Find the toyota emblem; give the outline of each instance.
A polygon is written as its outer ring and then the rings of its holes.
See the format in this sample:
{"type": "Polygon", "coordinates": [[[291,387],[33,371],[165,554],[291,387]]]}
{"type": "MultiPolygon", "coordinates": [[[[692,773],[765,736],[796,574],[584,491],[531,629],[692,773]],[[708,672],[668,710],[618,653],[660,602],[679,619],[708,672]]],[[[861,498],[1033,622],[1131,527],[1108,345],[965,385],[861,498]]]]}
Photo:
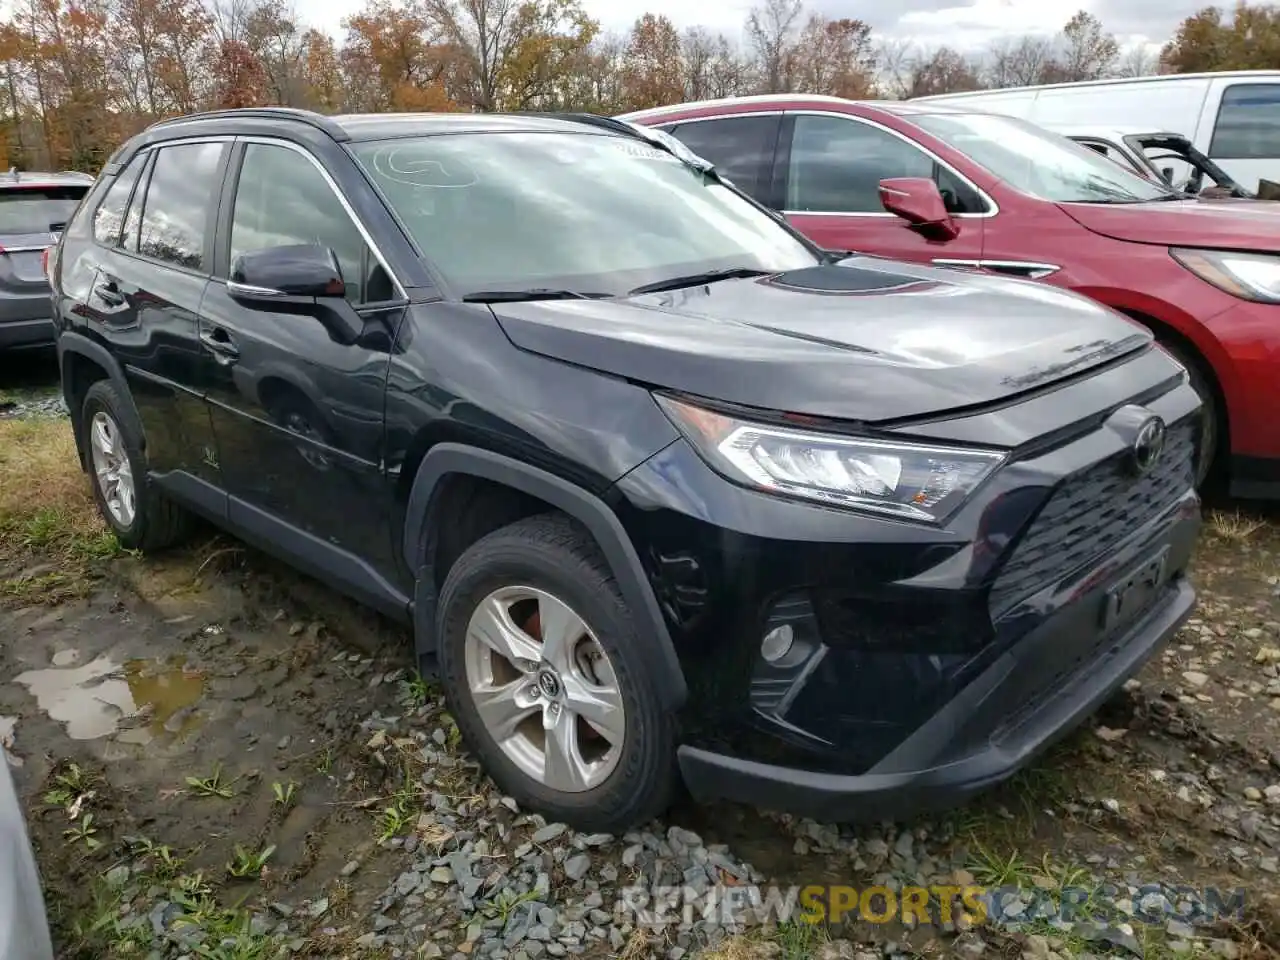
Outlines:
{"type": "Polygon", "coordinates": [[[1164,449],[1166,434],[1165,422],[1159,416],[1153,416],[1142,424],[1134,441],[1132,459],[1134,468],[1139,475],[1147,474],[1157,463],[1164,449]]]}

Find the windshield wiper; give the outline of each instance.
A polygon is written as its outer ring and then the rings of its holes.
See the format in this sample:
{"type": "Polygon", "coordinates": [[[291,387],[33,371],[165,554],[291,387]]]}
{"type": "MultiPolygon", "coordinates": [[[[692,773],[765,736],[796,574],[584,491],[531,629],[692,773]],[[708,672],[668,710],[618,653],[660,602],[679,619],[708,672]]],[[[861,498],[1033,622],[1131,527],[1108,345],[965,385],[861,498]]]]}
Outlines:
{"type": "Polygon", "coordinates": [[[532,288],[520,290],[497,290],[472,292],[462,297],[463,302],[498,303],[521,302],[544,300],[583,299],[599,299],[611,297],[608,293],[586,292],[555,288],[532,288]]]}
{"type": "Polygon", "coordinates": [[[769,275],[774,272],[759,269],[738,267],[715,270],[657,281],[639,286],[629,291],[628,296],[671,290],[686,287],[706,284],[728,279],[745,278],[769,275]]]}

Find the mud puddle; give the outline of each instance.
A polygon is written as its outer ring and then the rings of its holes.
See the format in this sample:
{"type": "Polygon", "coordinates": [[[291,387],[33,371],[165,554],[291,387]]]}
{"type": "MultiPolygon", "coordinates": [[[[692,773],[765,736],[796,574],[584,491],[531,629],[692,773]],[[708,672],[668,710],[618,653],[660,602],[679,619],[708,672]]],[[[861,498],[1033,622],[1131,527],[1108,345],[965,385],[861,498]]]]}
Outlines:
{"type": "Polygon", "coordinates": [[[104,656],[80,667],[70,666],[79,659],[79,651],[65,650],[55,654],[48,669],[26,671],[14,678],[14,682],[26,687],[43,713],[64,725],[67,735],[74,740],[94,740],[115,734],[120,743],[144,745],[165,732],[181,735],[197,720],[192,707],[201,696],[204,686],[203,674],[176,665],[151,672],[149,662],[135,659],[123,664],[104,656]]]}
{"type": "Polygon", "coordinates": [[[66,843],[67,813],[47,803],[50,789],[73,763],[78,776],[93,777],[99,837],[168,846],[191,868],[225,880],[224,896],[236,899],[245,885],[227,875],[237,851],[273,848],[261,885],[291,899],[317,895],[339,878],[343,866],[358,858],[373,890],[380,890],[375,814],[361,802],[393,791],[382,782],[392,771],[370,769],[360,723],[378,708],[394,714],[401,686],[383,678],[406,675],[408,647],[367,634],[367,647],[341,644],[312,610],[303,612],[263,569],[224,571],[193,587],[191,559],[183,571],[130,561],[138,589],[112,588],[72,604],[0,612],[0,735],[21,767],[13,773],[27,801],[33,842],[55,890],[87,892],[105,867],[74,855],[66,843]]]}

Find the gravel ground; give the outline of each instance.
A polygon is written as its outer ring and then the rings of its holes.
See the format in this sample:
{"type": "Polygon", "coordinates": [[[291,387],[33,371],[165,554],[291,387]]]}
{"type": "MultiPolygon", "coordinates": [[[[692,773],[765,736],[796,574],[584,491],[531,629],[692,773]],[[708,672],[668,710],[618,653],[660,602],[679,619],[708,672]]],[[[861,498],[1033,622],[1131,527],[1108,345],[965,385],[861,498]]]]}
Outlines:
{"type": "MultiPolygon", "coordinates": [[[[837,826],[728,805],[676,807],[667,819],[621,837],[581,834],[524,812],[480,774],[462,746],[437,690],[413,676],[404,633],[240,545],[212,534],[189,551],[155,561],[113,554],[85,569],[85,590],[45,597],[41,580],[71,553],[52,558],[22,538],[1,540],[0,574],[13,588],[0,601],[0,733],[13,751],[64,957],[198,957],[231,960],[284,956],[538,960],[542,957],[872,960],[881,956],[1021,957],[1026,960],[1100,956],[1274,956],[1280,943],[1280,534],[1276,524],[1233,509],[1213,514],[1195,566],[1202,609],[1174,645],[1068,743],[1015,780],[949,816],[902,824],[837,826]],[[855,910],[837,922],[801,922],[797,887],[835,883],[907,897],[909,887],[952,888],[932,898],[926,915],[874,924],[855,910]],[[1238,891],[1243,909],[1226,921],[1214,913],[1238,891]],[[982,900],[952,904],[952,896],[982,886],[982,900]]],[[[11,389],[6,415],[38,420],[59,414],[56,399],[11,389]]]]}

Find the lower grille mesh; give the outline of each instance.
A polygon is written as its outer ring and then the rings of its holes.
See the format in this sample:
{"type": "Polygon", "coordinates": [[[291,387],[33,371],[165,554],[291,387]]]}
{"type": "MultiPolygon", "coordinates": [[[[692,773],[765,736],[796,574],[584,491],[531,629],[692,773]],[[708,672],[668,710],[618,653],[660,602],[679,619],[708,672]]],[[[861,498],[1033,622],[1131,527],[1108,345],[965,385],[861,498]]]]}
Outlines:
{"type": "Polygon", "coordinates": [[[1126,453],[1111,457],[1063,480],[1034,520],[998,575],[990,595],[990,608],[993,621],[1027,597],[1101,557],[1126,536],[1165,510],[1192,485],[1194,477],[1194,424],[1188,421],[1169,427],[1164,452],[1151,472],[1136,478],[1125,469],[1126,453]]]}

